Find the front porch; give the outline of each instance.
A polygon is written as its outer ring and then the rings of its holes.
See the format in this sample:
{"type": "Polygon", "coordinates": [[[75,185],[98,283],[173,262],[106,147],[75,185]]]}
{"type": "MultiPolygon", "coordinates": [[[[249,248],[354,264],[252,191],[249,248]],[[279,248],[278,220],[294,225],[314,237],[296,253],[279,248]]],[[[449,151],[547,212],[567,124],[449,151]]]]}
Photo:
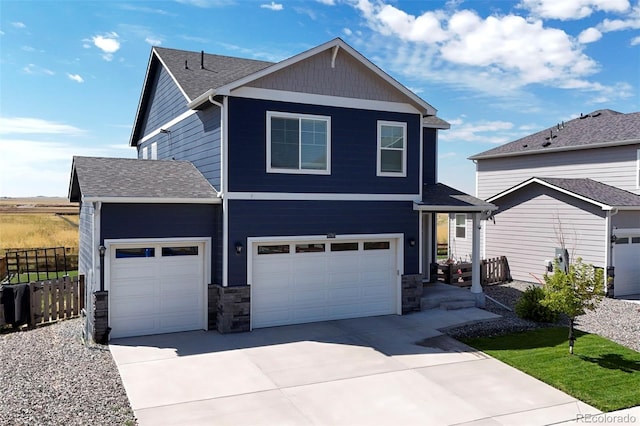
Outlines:
{"type": "MultiPolygon", "coordinates": [[[[421,229],[421,269],[427,282],[436,282],[439,267],[437,261],[437,237],[436,214],[441,213],[465,213],[472,216],[472,244],[471,267],[466,278],[470,280],[470,291],[460,290],[472,295],[476,307],[484,307],[484,294],[482,288],[480,250],[480,237],[481,221],[488,219],[497,208],[494,204],[482,200],[441,183],[434,184],[424,184],[423,189],[422,201],[414,203],[414,210],[419,211],[421,215],[420,225],[421,229]]],[[[437,292],[451,291],[448,289],[440,288],[437,292]]],[[[427,289],[430,284],[426,284],[427,289]]]]}

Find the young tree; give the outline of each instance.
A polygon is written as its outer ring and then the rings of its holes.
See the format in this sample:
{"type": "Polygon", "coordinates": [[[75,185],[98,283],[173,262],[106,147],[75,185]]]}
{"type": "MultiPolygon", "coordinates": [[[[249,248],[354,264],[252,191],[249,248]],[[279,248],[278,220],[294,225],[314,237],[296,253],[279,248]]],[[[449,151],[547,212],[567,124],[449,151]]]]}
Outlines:
{"type": "Polygon", "coordinates": [[[566,272],[559,268],[557,260],[555,265],[553,274],[546,273],[544,277],[545,287],[545,296],[540,303],[553,310],[566,314],[569,319],[569,351],[572,355],[575,340],[574,329],[575,319],[580,315],[584,314],[586,310],[595,310],[603,297],[603,279],[604,275],[602,269],[582,262],[582,258],[578,257],[575,262],[570,263],[566,272]]]}

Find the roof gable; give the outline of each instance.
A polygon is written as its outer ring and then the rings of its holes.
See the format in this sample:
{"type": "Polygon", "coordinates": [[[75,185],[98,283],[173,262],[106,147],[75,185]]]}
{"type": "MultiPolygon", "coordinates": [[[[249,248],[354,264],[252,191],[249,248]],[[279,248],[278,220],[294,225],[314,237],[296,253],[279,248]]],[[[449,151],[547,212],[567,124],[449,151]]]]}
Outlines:
{"type": "Polygon", "coordinates": [[[75,156],[73,160],[68,198],[72,201],[88,201],[134,202],[192,202],[215,203],[220,201],[215,190],[193,164],[187,161],[161,160],[147,160],[116,158],[84,157],[75,156]]]}
{"type": "Polygon", "coordinates": [[[640,112],[626,114],[610,110],[605,108],[566,122],[563,122],[520,139],[472,156],[468,159],[476,160],[503,157],[540,154],[556,151],[565,151],[595,148],[605,146],[640,143],[640,112]]]}
{"type": "Polygon", "coordinates": [[[486,200],[490,202],[496,202],[500,199],[512,193],[525,190],[532,185],[542,185],[555,190],[598,206],[605,210],[610,210],[614,208],[621,209],[625,209],[640,210],[640,196],[628,191],[587,178],[557,178],[533,177],[507,190],[495,195],[486,200]]]}

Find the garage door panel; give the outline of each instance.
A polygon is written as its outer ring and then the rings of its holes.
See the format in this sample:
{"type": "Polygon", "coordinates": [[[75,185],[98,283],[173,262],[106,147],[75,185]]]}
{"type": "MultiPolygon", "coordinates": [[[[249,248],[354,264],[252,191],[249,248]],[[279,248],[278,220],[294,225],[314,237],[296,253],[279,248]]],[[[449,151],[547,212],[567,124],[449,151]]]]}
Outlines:
{"type": "MultiPolygon", "coordinates": [[[[300,243],[304,246],[325,244],[327,251],[319,253],[304,252],[275,255],[259,255],[254,247],[252,261],[252,324],[255,328],[289,324],[395,313],[397,280],[396,275],[396,250],[393,241],[387,241],[389,249],[363,250],[364,245],[362,241],[333,243],[320,242],[300,243]]],[[[297,247],[296,242],[286,244],[297,247]]]]}
{"type": "Polygon", "coordinates": [[[625,234],[624,231],[617,231],[618,240],[614,246],[614,264],[615,268],[614,291],[614,296],[623,296],[635,294],[640,294],[640,237],[632,234],[625,234]]]}
{"type": "MultiPolygon", "coordinates": [[[[160,255],[166,252],[161,249],[167,246],[160,243],[143,244],[149,249],[144,254],[154,253],[152,257],[116,258],[114,253],[121,247],[126,248],[120,252],[125,252],[128,246],[112,245],[110,272],[110,315],[111,337],[123,337],[200,329],[204,328],[204,267],[203,244],[196,244],[198,255],[160,255]]],[[[179,248],[179,244],[171,243],[170,248],[179,248]]]]}

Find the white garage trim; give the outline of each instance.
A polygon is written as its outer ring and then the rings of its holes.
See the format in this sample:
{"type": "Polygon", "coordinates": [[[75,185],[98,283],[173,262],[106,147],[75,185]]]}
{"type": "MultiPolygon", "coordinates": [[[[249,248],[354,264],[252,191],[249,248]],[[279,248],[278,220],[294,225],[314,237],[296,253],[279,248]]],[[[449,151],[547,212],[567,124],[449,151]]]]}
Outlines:
{"type": "MultiPolygon", "coordinates": [[[[395,234],[357,234],[339,235],[330,238],[326,235],[288,236],[266,237],[251,237],[247,238],[246,252],[247,260],[247,281],[250,286],[252,285],[254,269],[253,260],[255,249],[258,244],[275,243],[281,243],[294,244],[308,242],[325,242],[330,243],[350,241],[393,241],[395,248],[396,279],[394,284],[395,290],[395,314],[402,314],[401,278],[404,273],[404,234],[397,233],[395,234]]],[[[251,289],[251,327],[253,330],[253,321],[254,317],[253,313],[254,301],[253,289],[251,289]]]]}
{"type": "Polygon", "coordinates": [[[628,228],[626,229],[615,229],[614,234],[617,238],[616,242],[613,246],[613,250],[614,272],[615,276],[614,283],[614,297],[622,297],[634,294],[640,294],[640,285],[637,277],[640,276],[640,229],[628,228]]]}
{"type": "Polygon", "coordinates": [[[200,297],[203,302],[201,320],[202,328],[207,329],[208,320],[207,316],[208,312],[208,285],[211,281],[211,237],[177,237],[175,238],[150,238],[128,239],[104,239],[104,245],[106,248],[106,254],[104,258],[104,289],[109,292],[109,324],[111,327],[112,321],[112,287],[111,276],[112,266],[111,255],[114,249],[132,247],[139,247],[142,245],[172,245],[181,246],[196,245],[202,248],[203,278],[201,285],[202,289],[200,297]]]}

